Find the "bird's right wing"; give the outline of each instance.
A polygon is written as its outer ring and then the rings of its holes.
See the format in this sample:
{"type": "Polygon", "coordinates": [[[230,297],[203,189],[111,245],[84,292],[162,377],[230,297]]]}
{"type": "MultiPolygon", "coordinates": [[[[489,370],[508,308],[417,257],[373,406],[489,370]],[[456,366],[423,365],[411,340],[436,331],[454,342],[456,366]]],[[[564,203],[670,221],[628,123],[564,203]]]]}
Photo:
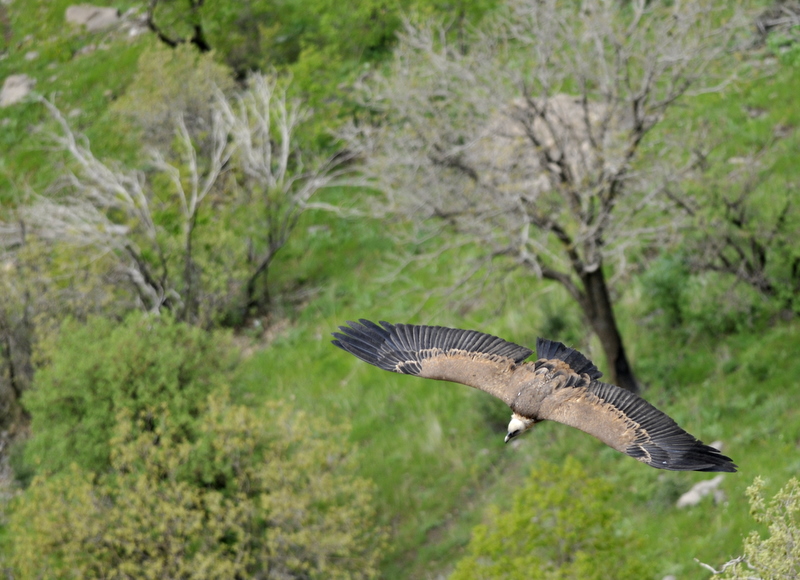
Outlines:
{"type": "Polygon", "coordinates": [[[433,326],[411,325],[380,322],[380,326],[362,318],[358,323],[348,321],[349,326],[340,326],[341,333],[332,334],[336,339],[332,343],[368,363],[388,371],[459,383],[483,390],[497,397],[510,405],[516,393],[509,383],[512,373],[523,360],[533,353],[530,349],[511,343],[497,337],[475,331],[433,326]]]}

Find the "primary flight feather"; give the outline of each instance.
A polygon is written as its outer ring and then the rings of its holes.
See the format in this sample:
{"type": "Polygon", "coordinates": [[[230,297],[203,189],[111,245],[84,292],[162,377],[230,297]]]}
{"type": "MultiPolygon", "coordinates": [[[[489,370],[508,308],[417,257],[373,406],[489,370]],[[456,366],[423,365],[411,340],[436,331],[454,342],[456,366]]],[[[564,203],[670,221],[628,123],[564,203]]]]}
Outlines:
{"type": "Polygon", "coordinates": [[[670,470],[736,472],[736,466],[731,459],[687,433],[668,416],[634,394],[619,387],[597,381],[603,375],[585,356],[561,343],[539,338],[537,342],[538,359],[534,362],[524,362],[534,351],[493,336],[475,331],[433,326],[381,323],[362,320],[340,327],[333,344],[368,363],[388,371],[459,383],[480,389],[504,401],[513,411],[506,437],[506,442],[544,420],[552,420],[572,426],[592,435],[611,447],[653,467],[670,470]]]}

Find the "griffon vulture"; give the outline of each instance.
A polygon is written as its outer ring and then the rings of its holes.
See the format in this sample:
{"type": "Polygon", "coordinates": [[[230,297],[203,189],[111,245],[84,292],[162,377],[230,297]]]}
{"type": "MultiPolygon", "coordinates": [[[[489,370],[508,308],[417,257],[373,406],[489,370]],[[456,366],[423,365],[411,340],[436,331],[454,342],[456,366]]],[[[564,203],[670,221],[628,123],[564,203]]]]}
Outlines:
{"type": "Polygon", "coordinates": [[[732,460],[680,428],[671,418],[634,394],[619,387],[597,381],[603,375],[585,356],[561,343],[539,338],[537,342],[538,361],[523,362],[533,351],[494,336],[475,331],[433,326],[381,323],[361,319],[341,328],[331,343],[368,363],[388,371],[460,383],[483,390],[505,402],[513,411],[505,441],[509,441],[544,420],[553,420],[579,429],[592,435],[611,447],[655,468],[680,471],[736,472],[736,466],[732,460]]]}

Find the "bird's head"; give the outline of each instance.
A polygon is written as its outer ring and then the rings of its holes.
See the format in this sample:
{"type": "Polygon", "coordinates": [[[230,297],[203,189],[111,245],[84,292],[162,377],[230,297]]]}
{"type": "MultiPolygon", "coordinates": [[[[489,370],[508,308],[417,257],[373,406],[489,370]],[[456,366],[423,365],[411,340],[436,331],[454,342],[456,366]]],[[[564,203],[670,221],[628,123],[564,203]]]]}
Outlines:
{"type": "Polygon", "coordinates": [[[504,440],[506,444],[512,439],[532,428],[535,423],[533,419],[526,418],[514,412],[508,425],[508,432],[504,440]]]}

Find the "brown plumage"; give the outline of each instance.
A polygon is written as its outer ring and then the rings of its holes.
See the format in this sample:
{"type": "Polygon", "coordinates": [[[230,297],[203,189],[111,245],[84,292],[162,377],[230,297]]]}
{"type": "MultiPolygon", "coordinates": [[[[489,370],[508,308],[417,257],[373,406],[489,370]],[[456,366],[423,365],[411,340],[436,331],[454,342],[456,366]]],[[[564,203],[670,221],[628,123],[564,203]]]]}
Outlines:
{"type": "Polygon", "coordinates": [[[374,323],[363,319],[340,328],[341,333],[335,333],[333,344],[366,362],[388,371],[460,383],[483,390],[508,404],[513,412],[506,441],[528,430],[537,422],[551,420],[575,427],[594,436],[611,447],[653,467],[671,470],[717,471],[736,472],[736,464],[717,450],[704,444],[678,426],[671,418],[634,394],[615,386],[597,381],[602,375],[591,361],[578,352],[559,343],[541,338],[537,340],[538,361],[523,362],[533,351],[497,337],[475,331],[432,326],[374,323]]]}

